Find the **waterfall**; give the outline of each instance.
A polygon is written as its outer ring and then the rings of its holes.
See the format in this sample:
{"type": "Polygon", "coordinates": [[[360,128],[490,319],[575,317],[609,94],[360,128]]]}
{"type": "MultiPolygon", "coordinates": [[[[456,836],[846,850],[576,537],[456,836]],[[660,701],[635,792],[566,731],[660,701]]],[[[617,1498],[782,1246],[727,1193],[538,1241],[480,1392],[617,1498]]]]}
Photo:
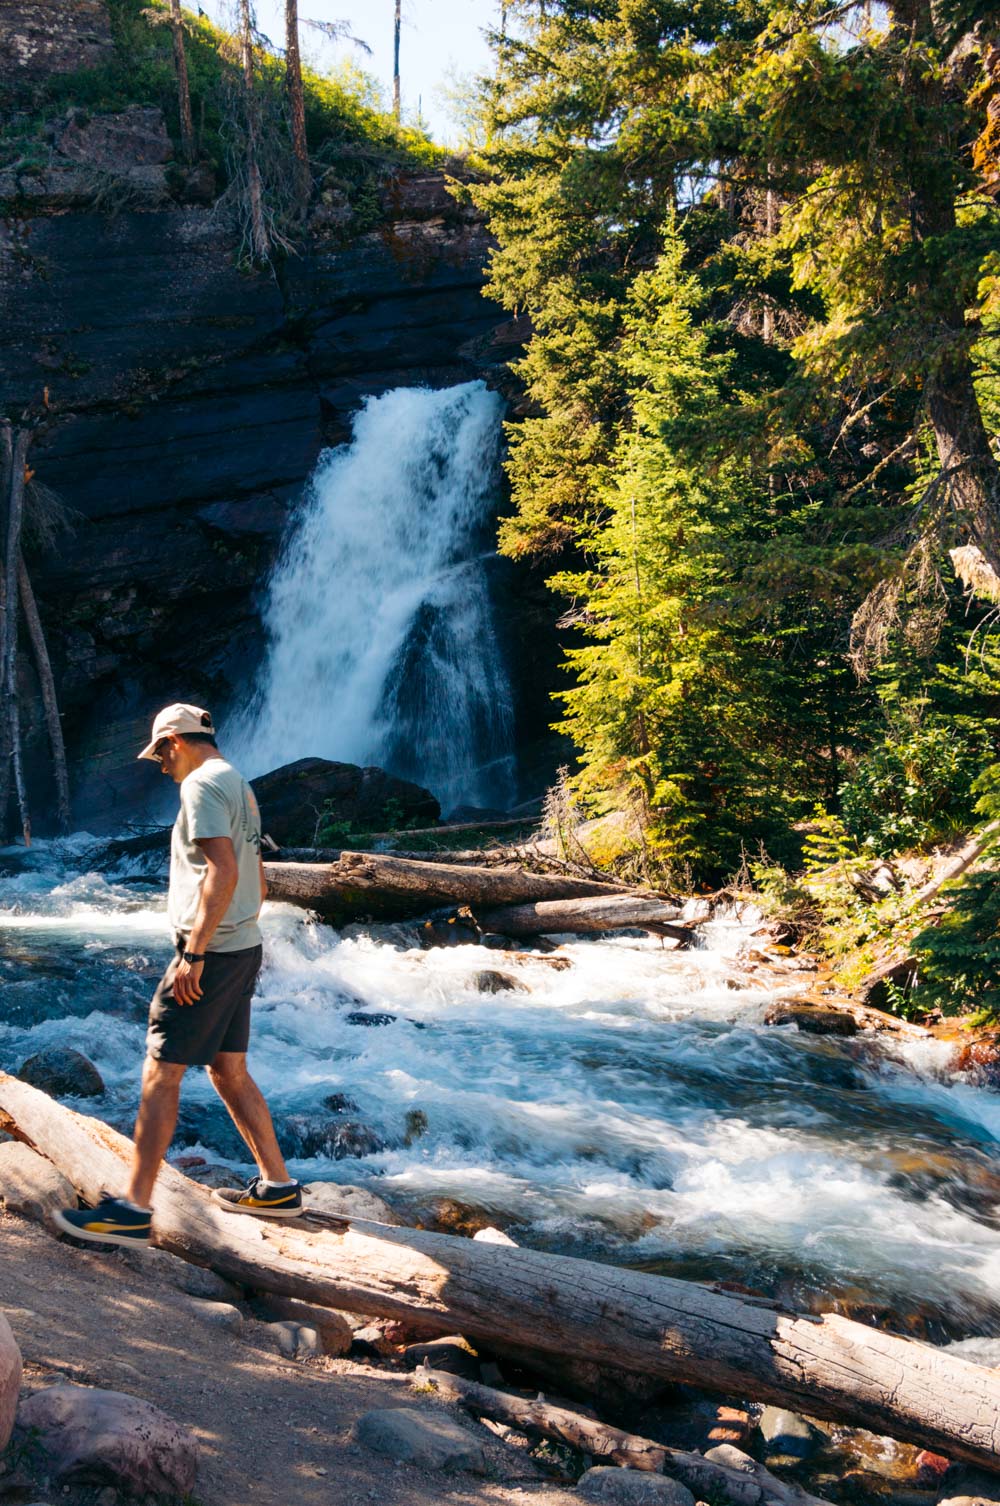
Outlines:
{"type": "Polygon", "coordinates": [[[292,533],[271,579],[264,616],[269,646],[260,693],[236,740],[251,775],[311,755],[361,764],[376,764],[431,788],[446,811],[458,802],[507,806],[513,797],[512,696],[492,620],[488,578],[499,471],[501,399],[479,381],[441,390],[402,388],[368,399],[355,419],[352,442],[322,455],[292,533]]]}

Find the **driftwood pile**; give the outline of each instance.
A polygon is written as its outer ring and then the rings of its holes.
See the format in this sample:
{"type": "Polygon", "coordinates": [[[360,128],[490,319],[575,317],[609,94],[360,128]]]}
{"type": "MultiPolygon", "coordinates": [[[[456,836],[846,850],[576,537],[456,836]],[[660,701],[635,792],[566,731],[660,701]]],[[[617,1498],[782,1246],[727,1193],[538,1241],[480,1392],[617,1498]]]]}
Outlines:
{"type": "MultiPolygon", "coordinates": [[[[314,1215],[278,1227],[225,1215],[203,1188],[165,1166],[154,1195],[156,1243],[247,1287],[327,1307],[419,1322],[424,1329],[585,1360],[722,1393],[770,1401],[816,1417],[851,1424],[994,1469],[1000,1468],[1000,1374],[937,1349],[830,1314],[817,1319],[783,1311],[774,1304],[666,1277],[418,1230],[314,1215]]],[[[101,1122],[71,1111],[17,1079],[0,1073],[0,1126],[48,1158],[92,1204],[103,1188],[123,1185],[132,1143],[101,1122]]]]}

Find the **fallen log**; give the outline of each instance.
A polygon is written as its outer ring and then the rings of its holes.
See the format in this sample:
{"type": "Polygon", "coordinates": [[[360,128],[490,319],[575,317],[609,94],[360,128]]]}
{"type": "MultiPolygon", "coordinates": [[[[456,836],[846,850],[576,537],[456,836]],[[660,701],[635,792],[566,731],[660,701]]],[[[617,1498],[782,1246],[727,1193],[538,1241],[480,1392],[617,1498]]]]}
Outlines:
{"type": "Polygon", "coordinates": [[[425,1363],[414,1372],[413,1383],[416,1388],[431,1387],[447,1400],[457,1402],[475,1416],[503,1423],[529,1435],[545,1437],[572,1447],[600,1462],[608,1462],[647,1472],[663,1472],[669,1452],[664,1446],[547,1402],[541,1395],[531,1400],[485,1386],[461,1377],[433,1370],[425,1363]]]}
{"type": "Polygon", "coordinates": [[[676,903],[629,893],[581,898],[544,900],[475,912],[482,929],[514,937],[559,933],[591,934],[616,929],[640,928],[690,944],[695,934],[691,926],[675,924],[682,908],[676,903]]]}
{"type": "Polygon", "coordinates": [[[711,1450],[709,1456],[668,1447],[550,1403],[541,1395],[531,1400],[450,1374],[434,1370],[425,1364],[416,1371],[411,1382],[416,1389],[430,1387],[446,1400],[456,1402],[475,1417],[500,1422],[532,1437],[537,1436],[559,1442],[590,1456],[597,1463],[608,1463],[646,1472],[663,1473],[688,1485],[699,1499],[721,1495],[740,1506],[827,1506],[826,1502],[794,1484],[782,1481],[737,1449],[726,1450],[732,1462],[724,1463],[715,1457],[722,1449],[711,1450]]]}
{"type": "MultiPolygon", "coordinates": [[[[446,904],[465,904],[474,910],[520,905],[549,900],[622,895],[631,892],[616,885],[563,874],[535,873],[514,865],[484,867],[410,860],[391,855],[344,851],[336,862],[326,864],[264,863],[269,896],[311,909],[334,922],[368,917],[400,920],[446,904]]],[[[657,903],[664,907],[663,919],[675,919],[680,913],[680,903],[660,898],[657,903]]]]}
{"type": "MultiPolygon", "coordinates": [[[[715,1391],[770,1401],[813,1416],[849,1423],[1000,1471],[1000,1372],[836,1315],[800,1317],[680,1280],[577,1259],[358,1220],[345,1229],[309,1217],[278,1226],[225,1214],[208,1192],[169,1167],[163,1167],[154,1198],[156,1244],[248,1287],[367,1315],[419,1319],[425,1328],[585,1359],[715,1391]]],[[[102,1122],[70,1111],[37,1089],[0,1072],[0,1125],[52,1161],[91,1204],[103,1189],[124,1185],[132,1143],[102,1122]]]]}

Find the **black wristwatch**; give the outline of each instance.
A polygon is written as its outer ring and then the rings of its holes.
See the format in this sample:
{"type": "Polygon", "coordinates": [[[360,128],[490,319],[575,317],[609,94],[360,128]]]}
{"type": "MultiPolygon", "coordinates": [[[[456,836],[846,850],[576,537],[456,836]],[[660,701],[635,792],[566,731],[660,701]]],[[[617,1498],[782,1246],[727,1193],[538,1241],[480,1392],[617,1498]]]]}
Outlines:
{"type": "Polygon", "coordinates": [[[182,955],[184,961],[190,965],[204,962],[207,954],[196,954],[185,950],[182,955]]]}

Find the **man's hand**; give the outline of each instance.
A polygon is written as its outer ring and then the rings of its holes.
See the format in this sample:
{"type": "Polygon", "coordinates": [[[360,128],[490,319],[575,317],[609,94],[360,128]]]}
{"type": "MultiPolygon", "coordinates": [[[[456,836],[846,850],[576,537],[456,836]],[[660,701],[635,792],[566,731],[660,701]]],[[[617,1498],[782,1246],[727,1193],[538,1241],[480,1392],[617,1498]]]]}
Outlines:
{"type": "Polygon", "coordinates": [[[177,1003],[181,1005],[194,1005],[202,996],[201,979],[204,963],[200,962],[191,965],[182,958],[177,966],[172,983],[172,990],[177,1003]]]}

